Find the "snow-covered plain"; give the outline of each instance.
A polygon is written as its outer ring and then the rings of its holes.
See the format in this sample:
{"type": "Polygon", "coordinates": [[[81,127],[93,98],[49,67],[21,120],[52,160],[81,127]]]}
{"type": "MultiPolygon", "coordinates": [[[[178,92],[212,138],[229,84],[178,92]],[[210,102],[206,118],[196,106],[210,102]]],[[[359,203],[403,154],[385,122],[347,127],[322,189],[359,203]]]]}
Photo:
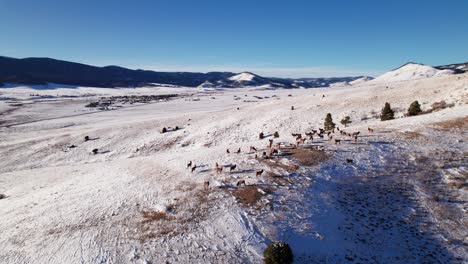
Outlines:
{"type": "Polygon", "coordinates": [[[0,263],[260,263],[264,249],[270,241],[280,239],[291,245],[297,262],[344,263],[462,263],[468,261],[467,244],[468,231],[466,178],[467,170],[466,118],[468,114],[468,73],[422,79],[335,88],[266,90],[261,88],[222,89],[164,88],[107,89],[78,87],[39,89],[24,87],[0,88],[0,193],[7,197],[0,200],[0,263]],[[349,115],[352,122],[345,130],[349,132],[361,131],[358,143],[336,133],[342,144],[335,144],[326,138],[306,141],[307,149],[312,145],[324,145],[326,155],[312,164],[304,165],[284,147],[273,160],[256,159],[248,147],[256,146],[260,158],[271,140],[284,146],[296,142],[290,133],[303,133],[322,127],[326,113],[332,113],[335,123],[349,115]],[[105,111],[84,108],[86,104],[105,96],[168,94],[179,93],[179,98],[146,104],[126,105],[105,111]],[[402,117],[413,100],[419,100],[424,111],[433,103],[443,100],[454,107],[415,117],[402,117]],[[389,102],[397,112],[395,120],[383,122],[376,118],[385,102],[389,102]],[[247,205],[238,191],[251,190],[246,195],[259,197],[247,205]],[[436,122],[454,121],[453,128],[443,129],[436,122]],[[225,167],[223,173],[216,174],[215,162],[225,167]],[[180,130],[161,133],[162,127],[176,127],[180,130]],[[193,173],[186,167],[189,161],[198,166],[193,173]],[[240,180],[245,180],[247,187],[235,185],[240,180]],[[462,188],[449,184],[461,180],[462,188]],[[254,173],[262,168],[264,172],[259,178],[254,173]],[[265,133],[266,139],[259,140],[259,132],[265,133]],[[203,187],[206,180],[211,184],[208,190],[203,187]],[[229,172],[229,166],[236,164],[236,170],[229,172]],[[276,130],[280,138],[272,138],[276,130]],[[300,167],[292,170],[294,162],[300,167]],[[368,126],[376,130],[370,134],[368,126]]]}

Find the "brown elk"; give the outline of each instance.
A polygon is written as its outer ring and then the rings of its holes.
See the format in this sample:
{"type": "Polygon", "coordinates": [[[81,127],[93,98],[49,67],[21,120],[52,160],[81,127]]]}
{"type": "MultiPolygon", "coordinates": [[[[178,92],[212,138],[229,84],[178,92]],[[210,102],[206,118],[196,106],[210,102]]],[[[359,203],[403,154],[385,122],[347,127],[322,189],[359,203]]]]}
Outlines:
{"type": "Polygon", "coordinates": [[[335,139],[335,144],[341,144],[341,140],[339,139],[335,139]]]}
{"type": "Polygon", "coordinates": [[[250,150],[248,151],[252,152],[256,152],[257,150],[258,149],[252,146],[250,146],[250,150]]]}
{"type": "Polygon", "coordinates": [[[357,136],[354,136],[353,140],[356,144],[358,137],[357,136]]]}
{"type": "Polygon", "coordinates": [[[256,171],[256,177],[257,177],[261,176],[264,170],[262,169],[263,170],[256,171]]]}
{"type": "Polygon", "coordinates": [[[85,136],[84,139],[85,142],[89,140],[90,140],[89,136],[85,136]]]}
{"type": "Polygon", "coordinates": [[[221,174],[223,170],[223,167],[216,167],[216,172],[217,174],[221,174]]]}
{"type": "Polygon", "coordinates": [[[348,164],[353,163],[353,160],[351,159],[346,159],[346,161],[348,164]]]}
{"type": "Polygon", "coordinates": [[[198,166],[194,165],[191,170],[192,174],[196,169],[197,167],[198,166]]]}
{"type": "Polygon", "coordinates": [[[299,147],[300,144],[304,144],[306,139],[304,138],[300,138],[302,139],[297,139],[296,142],[299,147]]]}
{"type": "Polygon", "coordinates": [[[230,150],[228,148],[226,151],[227,154],[230,154],[230,150]]]}
{"type": "Polygon", "coordinates": [[[328,139],[328,141],[332,141],[333,137],[333,135],[330,135],[328,139]]]}
{"type": "Polygon", "coordinates": [[[273,144],[273,139],[269,139],[269,148],[271,148],[273,144]]]}
{"type": "Polygon", "coordinates": [[[236,169],[236,165],[231,165],[230,168],[230,172],[231,172],[236,169]]]}
{"type": "Polygon", "coordinates": [[[360,133],[360,131],[356,132],[354,132],[353,131],[352,136],[358,136],[360,133]]]}
{"type": "Polygon", "coordinates": [[[374,131],[375,130],[369,127],[368,128],[368,132],[373,133],[374,131]]]}
{"type": "Polygon", "coordinates": [[[204,188],[205,190],[209,189],[209,185],[210,185],[209,181],[205,181],[204,184],[204,188]]]}
{"type": "Polygon", "coordinates": [[[187,163],[187,168],[190,168],[192,165],[192,161],[189,161],[188,165],[187,163]]]}
{"type": "Polygon", "coordinates": [[[241,153],[241,148],[239,148],[236,152],[237,154],[241,153]]]}
{"type": "Polygon", "coordinates": [[[255,153],[255,159],[259,158],[258,157],[257,153],[256,155],[255,153]]]}
{"type": "Polygon", "coordinates": [[[239,180],[236,185],[238,187],[240,187],[242,185],[246,186],[246,184],[245,180],[239,180]]]}
{"type": "Polygon", "coordinates": [[[94,154],[98,154],[98,149],[93,149],[92,152],[94,154]]]}

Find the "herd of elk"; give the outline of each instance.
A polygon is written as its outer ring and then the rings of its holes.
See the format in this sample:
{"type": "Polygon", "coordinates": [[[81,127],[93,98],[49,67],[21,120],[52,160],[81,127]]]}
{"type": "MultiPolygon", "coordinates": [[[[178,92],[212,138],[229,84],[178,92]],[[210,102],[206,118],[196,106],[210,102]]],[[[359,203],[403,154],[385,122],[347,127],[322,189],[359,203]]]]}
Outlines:
{"type": "MultiPolygon", "coordinates": [[[[306,141],[307,136],[309,140],[313,140],[315,134],[316,135],[323,140],[325,133],[330,141],[334,140],[335,144],[341,144],[343,139],[337,139],[334,135],[336,130],[342,135],[350,137],[356,142],[360,131],[349,133],[339,129],[339,127],[334,128],[334,129],[327,131],[319,127],[318,130],[311,130],[311,132],[306,132],[304,133],[306,137],[302,137],[302,133],[294,133],[290,134],[296,139],[296,144],[290,144],[294,149],[300,145],[304,145],[306,141]]],[[[274,144],[274,139],[269,139],[269,143],[267,147],[268,152],[263,150],[262,157],[266,159],[270,159],[273,155],[278,154],[281,147],[281,143],[274,144]]],[[[250,146],[249,150],[249,154],[255,154],[255,159],[259,159],[257,153],[258,149],[254,146],[250,146]]],[[[192,161],[188,161],[187,168],[191,168],[192,174],[197,169],[197,165],[195,165],[192,161]]],[[[215,170],[217,174],[221,174],[223,171],[223,166],[221,166],[216,162],[215,166],[215,170]]],[[[315,145],[316,146],[311,146],[311,150],[324,151],[324,147],[315,145]]],[[[237,169],[237,165],[236,164],[227,166],[230,173],[237,169]]],[[[256,177],[260,177],[263,173],[265,169],[255,170],[256,177]]],[[[243,185],[246,186],[245,180],[239,180],[236,184],[237,188],[243,185]]],[[[204,189],[209,189],[210,183],[209,181],[204,181],[204,189]]],[[[353,159],[346,159],[346,162],[349,164],[353,163],[353,159]]],[[[367,129],[369,133],[373,133],[375,131],[369,127],[367,129]]],[[[262,131],[259,136],[261,140],[265,137],[262,131]]],[[[239,149],[234,153],[241,154],[241,148],[237,148],[239,149]]],[[[94,149],[93,152],[94,154],[98,153],[98,149],[94,149]]],[[[225,153],[230,154],[231,152],[228,148],[225,153]]],[[[85,136],[85,141],[90,140],[88,136],[85,136]]]]}

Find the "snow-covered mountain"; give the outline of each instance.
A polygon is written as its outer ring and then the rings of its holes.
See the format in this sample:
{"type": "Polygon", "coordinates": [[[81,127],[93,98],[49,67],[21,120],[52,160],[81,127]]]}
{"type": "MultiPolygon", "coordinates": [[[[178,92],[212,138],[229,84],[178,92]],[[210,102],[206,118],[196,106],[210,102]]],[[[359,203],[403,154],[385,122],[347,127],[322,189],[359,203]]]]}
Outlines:
{"type": "Polygon", "coordinates": [[[454,74],[454,70],[446,69],[440,70],[434,67],[426,65],[411,62],[404,65],[398,68],[383,74],[377,77],[370,82],[374,83],[389,82],[405,81],[419,79],[429,78],[438,76],[454,74]]]}

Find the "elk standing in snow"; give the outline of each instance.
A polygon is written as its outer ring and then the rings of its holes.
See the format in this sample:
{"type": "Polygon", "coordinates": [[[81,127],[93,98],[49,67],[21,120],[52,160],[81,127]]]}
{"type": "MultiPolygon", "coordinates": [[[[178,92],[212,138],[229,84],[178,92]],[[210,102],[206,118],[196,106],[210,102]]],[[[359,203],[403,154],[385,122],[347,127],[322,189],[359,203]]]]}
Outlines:
{"type": "Polygon", "coordinates": [[[257,150],[255,147],[251,146],[250,145],[250,150],[248,151],[252,152],[256,152],[257,150]]]}
{"type": "Polygon", "coordinates": [[[263,170],[256,171],[256,177],[257,177],[261,176],[264,170],[262,169],[263,170]]]}
{"type": "Polygon", "coordinates": [[[230,172],[231,172],[236,169],[236,165],[234,164],[235,165],[231,165],[230,168],[230,172]]]}
{"type": "Polygon", "coordinates": [[[351,159],[346,159],[346,162],[349,164],[353,163],[353,160],[351,159]]]}
{"type": "Polygon", "coordinates": [[[187,168],[190,168],[192,165],[192,161],[189,161],[188,165],[187,163],[187,168]]]}
{"type": "Polygon", "coordinates": [[[196,169],[197,167],[198,166],[194,165],[191,170],[192,174],[196,169]]]}
{"type": "Polygon", "coordinates": [[[84,139],[85,142],[89,140],[90,139],[89,136],[85,136],[84,139]]]}
{"type": "Polygon", "coordinates": [[[241,148],[239,148],[236,152],[237,154],[241,153],[241,148]]]}
{"type": "Polygon", "coordinates": [[[217,166],[216,171],[217,174],[221,174],[223,170],[223,167],[218,167],[217,166]]]}
{"type": "Polygon", "coordinates": [[[245,180],[239,180],[236,185],[238,187],[240,187],[242,185],[246,186],[246,184],[245,180]]]}
{"type": "Polygon", "coordinates": [[[335,139],[335,144],[341,144],[341,140],[339,139],[335,139]]]}
{"type": "Polygon", "coordinates": [[[228,148],[226,151],[227,154],[230,154],[230,150],[228,148]]]}
{"type": "Polygon", "coordinates": [[[369,127],[368,126],[368,131],[369,133],[373,133],[374,131],[374,129],[373,129],[369,127]]]}
{"type": "Polygon", "coordinates": [[[209,185],[210,185],[209,181],[205,181],[204,184],[204,188],[205,190],[209,189],[209,185]]]}
{"type": "Polygon", "coordinates": [[[93,149],[92,152],[93,154],[97,154],[98,153],[98,149],[93,149]]]}
{"type": "Polygon", "coordinates": [[[271,148],[273,144],[273,139],[269,139],[269,148],[271,148]]]}

